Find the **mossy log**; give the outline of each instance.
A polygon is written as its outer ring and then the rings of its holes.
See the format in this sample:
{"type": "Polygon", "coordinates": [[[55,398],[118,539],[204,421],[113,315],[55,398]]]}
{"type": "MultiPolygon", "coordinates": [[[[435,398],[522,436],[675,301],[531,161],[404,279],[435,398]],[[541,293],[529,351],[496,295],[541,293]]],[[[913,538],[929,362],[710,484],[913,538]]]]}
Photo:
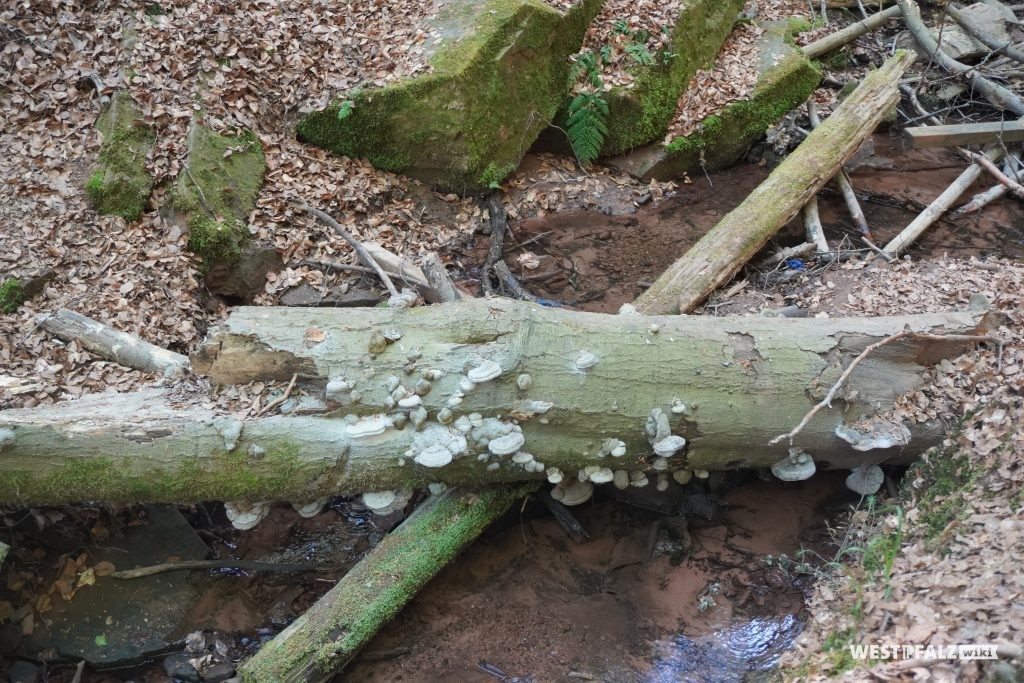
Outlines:
{"type": "Polygon", "coordinates": [[[898,80],[913,61],[914,55],[907,51],[899,51],[877,70],[869,74],[855,91],[735,209],[713,228],[685,254],[668,268],[636,302],[637,309],[647,314],[667,314],[692,311],[715,289],[725,283],[783,227],[857,150],[862,143],[899,101],[898,80]]]}
{"type": "MultiPolygon", "coordinates": [[[[792,428],[827,391],[849,361],[869,344],[905,328],[938,334],[975,332],[983,315],[968,312],[867,319],[816,319],[649,317],[572,312],[492,298],[411,309],[306,309],[251,307],[237,309],[192,359],[194,368],[221,384],[298,377],[297,389],[322,400],[322,413],[240,420],[203,407],[197,397],[176,399],[164,390],[88,397],[61,405],[0,412],[0,502],[27,504],[81,501],[312,500],[326,495],[422,486],[433,481],[462,486],[542,478],[551,467],[569,475],[589,466],[630,471],[662,469],[714,470],[767,466],[787,456],[788,444],[766,445],[773,436],[792,428]],[[658,462],[645,429],[653,412],[663,413],[667,430],[686,439],[685,448],[658,462]],[[478,378],[494,376],[469,387],[466,372],[478,378]]],[[[836,435],[836,428],[885,411],[897,396],[921,385],[925,364],[963,352],[965,344],[906,341],[885,346],[859,365],[831,410],[823,411],[798,435],[797,442],[823,467],[846,467],[893,458],[909,459],[939,441],[940,424],[911,424],[908,446],[864,454],[836,435]]]]}
{"type": "Polygon", "coordinates": [[[347,664],[380,627],[396,615],[416,593],[518,499],[533,490],[535,483],[517,486],[491,487],[475,493],[452,491],[428,499],[401,525],[386,537],[341,579],[327,594],[240,668],[242,679],[248,683],[269,683],[326,681],[347,664]]]}

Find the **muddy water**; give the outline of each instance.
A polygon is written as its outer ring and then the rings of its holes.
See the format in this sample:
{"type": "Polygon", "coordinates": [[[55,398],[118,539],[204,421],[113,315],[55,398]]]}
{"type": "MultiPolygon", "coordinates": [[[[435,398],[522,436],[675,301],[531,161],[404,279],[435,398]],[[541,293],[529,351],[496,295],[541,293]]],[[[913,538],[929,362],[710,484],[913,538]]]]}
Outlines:
{"type": "MultiPolygon", "coordinates": [[[[675,195],[658,204],[639,207],[628,213],[564,212],[513,222],[509,247],[533,240],[527,245],[506,250],[505,259],[529,293],[584,310],[613,313],[632,300],[768,176],[768,170],[756,164],[742,164],[705,176],[695,173],[692,184],[678,186],[675,195]],[[517,258],[528,250],[538,257],[539,263],[533,270],[518,265],[517,258]]],[[[877,244],[884,244],[905,227],[965,169],[962,159],[945,149],[905,150],[900,138],[878,133],[872,139],[874,150],[850,176],[877,244]]],[[[908,253],[917,259],[949,254],[957,257],[982,256],[1024,257],[1024,204],[1007,197],[964,219],[947,217],[935,224],[908,253]]],[[[833,247],[858,236],[839,192],[829,185],[818,196],[825,233],[833,247]]],[[[802,224],[798,218],[782,229],[773,243],[788,246],[804,241],[802,224]]],[[[482,264],[489,241],[480,238],[466,260],[482,264]]],[[[963,196],[962,203],[994,182],[985,176],[963,196]]]]}
{"type": "MultiPolygon", "coordinates": [[[[688,526],[678,518],[640,509],[605,496],[572,510],[591,535],[584,543],[573,542],[540,505],[514,511],[432,582],[369,646],[342,679],[348,681],[492,681],[502,676],[537,681],[585,680],[626,681],[730,681],[763,678],[798,634],[807,579],[765,563],[766,555],[793,554],[803,546],[828,554],[825,517],[851,501],[840,476],[826,473],[807,485],[751,480],[723,494],[724,508],[710,520],[691,513],[688,526]]],[[[707,497],[698,488],[689,496],[707,497]]]]}

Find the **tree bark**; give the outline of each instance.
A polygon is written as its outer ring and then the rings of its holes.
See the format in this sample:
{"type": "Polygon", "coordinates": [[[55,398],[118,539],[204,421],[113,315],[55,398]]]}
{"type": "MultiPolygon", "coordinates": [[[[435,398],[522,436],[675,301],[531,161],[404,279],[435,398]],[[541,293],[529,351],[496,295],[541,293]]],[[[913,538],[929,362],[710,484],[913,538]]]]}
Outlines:
{"type": "MultiPolygon", "coordinates": [[[[545,473],[488,453],[489,448],[473,442],[449,464],[435,468],[417,464],[413,456],[442,428],[437,419],[459,390],[467,369],[487,360],[498,364],[501,374],[466,393],[449,418],[474,415],[517,422],[525,441],[519,450],[568,476],[589,465],[633,471],[650,469],[655,459],[644,428],[653,408],[665,411],[673,433],[687,438],[687,447],[667,460],[667,468],[712,470],[766,466],[785,457],[788,445],[766,446],[770,438],[795,426],[838,377],[847,363],[869,344],[905,328],[937,334],[975,334],[984,316],[971,312],[865,319],[820,319],[648,317],[571,312],[498,298],[403,310],[240,307],[208,339],[193,365],[221,384],[299,377],[299,387],[318,395],[330,379],[344,378],[358,395],[334,393],[338,405],[325,415],[272,416],[242,421],[201,406],[201,396],[175,399],[161,390],[91,396],[59,406],[0,412],[4,451],[0,460],[0,502],[28,504],[80,501],[311,500],[328,495],[421,486],[434,481],[460,486],[543,478],[545,473]],[[419,432],[409,423],[374,436],[354,436],[356,415],[408,415],[399,408],[387,408],[389,377],[425,392],[420,401],[428,417],[419,432]],[[370,353],[368,347],[383,332],[401,338],[370,353]],[[607,439],[622,440],[626,453],[614,458],[604,446],[607,439]],[[598,357],[592,368],[578,368],[584,350],[598,357]]],[[[864,455],[835,435],[835,427],[888,409],[896,396],[922,385],[923,365],[962,352],[965,344],[908,342],[886,346],[858,367],[833,409],[818,415],[796,440],[824,466],[849,467],[890,457],[911,458],[940,440],[940,425],[913,424],[909,447],[864,455]]]]}
{"type": "Polygon", "coordinates": [[[534,488],[534,483],[517,486],[487,488],[477,493],[451,491],[429,499],[357,564],[322,598],[286,629],[265,645],[239,669],[242,679],[248,683],[318,682],[330,680],[334,674],[347,664],[382,625],[394,617],[416,593],[518,499],[534,488]]]}
{"type": "Polygon", "coordinates": [[[842,47],[858,37],[876,29],[884,24],[889,20],[900,16],[901,12],[899,6],[894,6],[878,12],[865,19],[850,25],[845,28],[806,45],[803,49],[804,54],[811,59],[817,59],[842,47]]]}
{"type": "Polygon", "coordinates": [[[915,57],[909,52],[899,51],[878,69],[870,73],[853,93],[777,167],[765,181],[662,275],[636,302],[639,312],[650,314],[668,314],[692,311],[715,289],[725,283],[787,223],[854,153],[899,100],[898,81],[915,57]]]}

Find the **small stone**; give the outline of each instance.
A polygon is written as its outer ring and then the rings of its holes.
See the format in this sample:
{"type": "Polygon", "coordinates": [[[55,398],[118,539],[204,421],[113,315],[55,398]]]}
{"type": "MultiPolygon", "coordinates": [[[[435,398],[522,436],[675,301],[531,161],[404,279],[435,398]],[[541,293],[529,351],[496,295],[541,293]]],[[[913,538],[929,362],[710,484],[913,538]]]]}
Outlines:
{"type": "Polygon", "coordinates": [[[235,667],[229,663],[214,663],[202,671],[202,680],[206,683],[223,683],[235,675],[235,667]]]}
{"type": "Polygon", "coordinates": [[[183,653],[173,653],[164,658],[163,667],[165,674],[171,678],[192,683],[200,683],[202,678],[198,670],[191,664],[187,655],[183,653]]]}

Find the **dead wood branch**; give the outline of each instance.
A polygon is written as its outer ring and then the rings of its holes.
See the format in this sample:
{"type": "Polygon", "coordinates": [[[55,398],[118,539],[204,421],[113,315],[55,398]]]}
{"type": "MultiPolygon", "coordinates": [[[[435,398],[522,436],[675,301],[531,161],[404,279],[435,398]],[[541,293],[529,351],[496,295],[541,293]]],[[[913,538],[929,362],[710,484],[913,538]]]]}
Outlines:
{"type": "Polygon", "coordinates": [[[816,195],[804,206],[803,214],[806,238],[814,244],[818,253],[822,254],[829,253],[831,250],[825,237],[820,218],[819,210],[816,195]]]}
{"type": "MultiPolygon", "coordinates": [[[[901,253],[943,215],[984,172],[983,166],[978,163],[973,163],[944,191],[908,225],[884,247],[884,251],[891,256],[896,256],[901,253]]],[[[988,153],[989,159],[996,158],[1001,154],[1001,150],[995,149],[988,153]]]]}
{"type": "Polygon", "coordinates": [[[922,341],[981,343],[985,342],[1001,344],[999,338],[989,335],[939,335],[919,333],[906,329],[868,346],[850,363],[830,389],[822,400],[811,409],[794,429],[787,433],[778,435],[769,441],[769,445],[774,445],[788,438],[789,444],[793,445],[793,439],[800,431],[804,429],[813,417],[824,408],[831,408],[831,404],[840,388],[844,385],[857,366],[873,352],[882,347],[902,339],[911,339],[922,341]]]}
{"type": "MultiPolygon", "coordinates": [[[[976,212],[1005,195],[1008,190],[1007,186],[998,182],[997,184],[985,191],[977,194],[966,204],[955,211],[950,215],[957,216],[963,216],[976,212]]],[[[1004,160],[1003,173],[1009,177],[1013,174],[1013,159],[1008,157],[1004,160]]]]}
{"type": "Polygon", "coordinates": [[[1002,185],[1006,187],[1009,192],[1019,198],[1024,199],[1024,186],[1010,178],[1005,174],[985,155],[969,152],[972,159],[981,166],[1002,185]]]}
{"type": "MultiPolygon", "coordinates": [[[[845,168],[841,165],[834,179],[840,190],[852,219],[859,232],[870,240],[872,236],[864,213],[857,198],[849,177],[846,172],[845,168]]],[[[812,99],[808,104],[808,112],[812,129],[820,125],[816,106],[812,99]]]]}
{"type": "Polygon", "coordinates": [[[421,259],[421,268],[430,286],[436,293],[441,302],[450,303],[458,301],[464,298],[448,274],[444,264],[436,252],[430,252],[421,259]]]}
{"type": "Polygon", "coordinates": [[[116,571],[111,574],[112,578],[127,580],[175,571],[194,570],[233,569],[249,571],[296,572],[333,570],[337,568],[308,563],[298,564],[262,562],[258,561],[231,559],[225,560],[185,560],[173,562],[169,562],[126,570],[116,571]]]}
{"type": "Polygon", "coordinates": [[[1007,143],[1024,141],[1024,119],[952,125],[936,125],[908,127],[904,131],[910,138],[915,148],[948,147],[958,145],[1007,143]]]}
{"type": "Polygon", "coordinates": [[[307,212],[320,222],[333,230],[347,242],[355,251],[359,260],[367,267],[372,269],[386,286],[391,296],[398,296],[399,293],[392,281],[377,262],[369,253],[362,243],[353,236],[326,212],[311,206],[302,197],[293,197],[288,201],[307,212]]]}
{"type": "Polygon", "coordinates": [[[1013,111],[1019,115],[1024,115],[1024,99],[1009,89],[981,75],[978,70],[954,59],[941,49],[936,39],[921,18],[919,7],[914,0],[897,0],[907,26],[915,40],[925,53],[930,56],[947,71],[965,76],[975,90],[984,96],[997,109],[1013,111]]]}
{"type": "Polygon", "coordinates": [[[817,59],[842,47],[853,40],[880,27],[888,21],[900,17],[901,11],[897,5],[876,13],[841,30],[808,44],[802,48],[805,55],[811,59],[817,59]]]}
{"type": "Polygon", "coordinates": [[[504,237],[508,227],[508,219],[507,212],[501,200],[500,190],[494,190],[486,196],[486,204],[489,216],[490,234],[490,247],[481,274],[481,282],[484,293],[489,296],[496,293],[491,278],[495,264],[502,258],[504,237]]]}
{"type": "Polygon", "coordinates": [[[68,310],[62,309],[53,314],[41,314],[36,317],[36,325],[67,342],[77,341],[87,350],[118,364],[147,372],[170,374],[188,367],[189,362],[186,356],[169,351],[145,341],[135,335],[119,331],[102,323],[68,310]]]}
{"type": "Polygon", "coordinates": [[[636,302],[638,311],[654,314],[690,313],[715,289],[725,283],[786,224],[856,151],[899,100],[898,81],[914,59],[914,54],[898,50],[884,65],[869,74],[852,94],[777,167],[765,181],[667,270],[636,302]]]}

